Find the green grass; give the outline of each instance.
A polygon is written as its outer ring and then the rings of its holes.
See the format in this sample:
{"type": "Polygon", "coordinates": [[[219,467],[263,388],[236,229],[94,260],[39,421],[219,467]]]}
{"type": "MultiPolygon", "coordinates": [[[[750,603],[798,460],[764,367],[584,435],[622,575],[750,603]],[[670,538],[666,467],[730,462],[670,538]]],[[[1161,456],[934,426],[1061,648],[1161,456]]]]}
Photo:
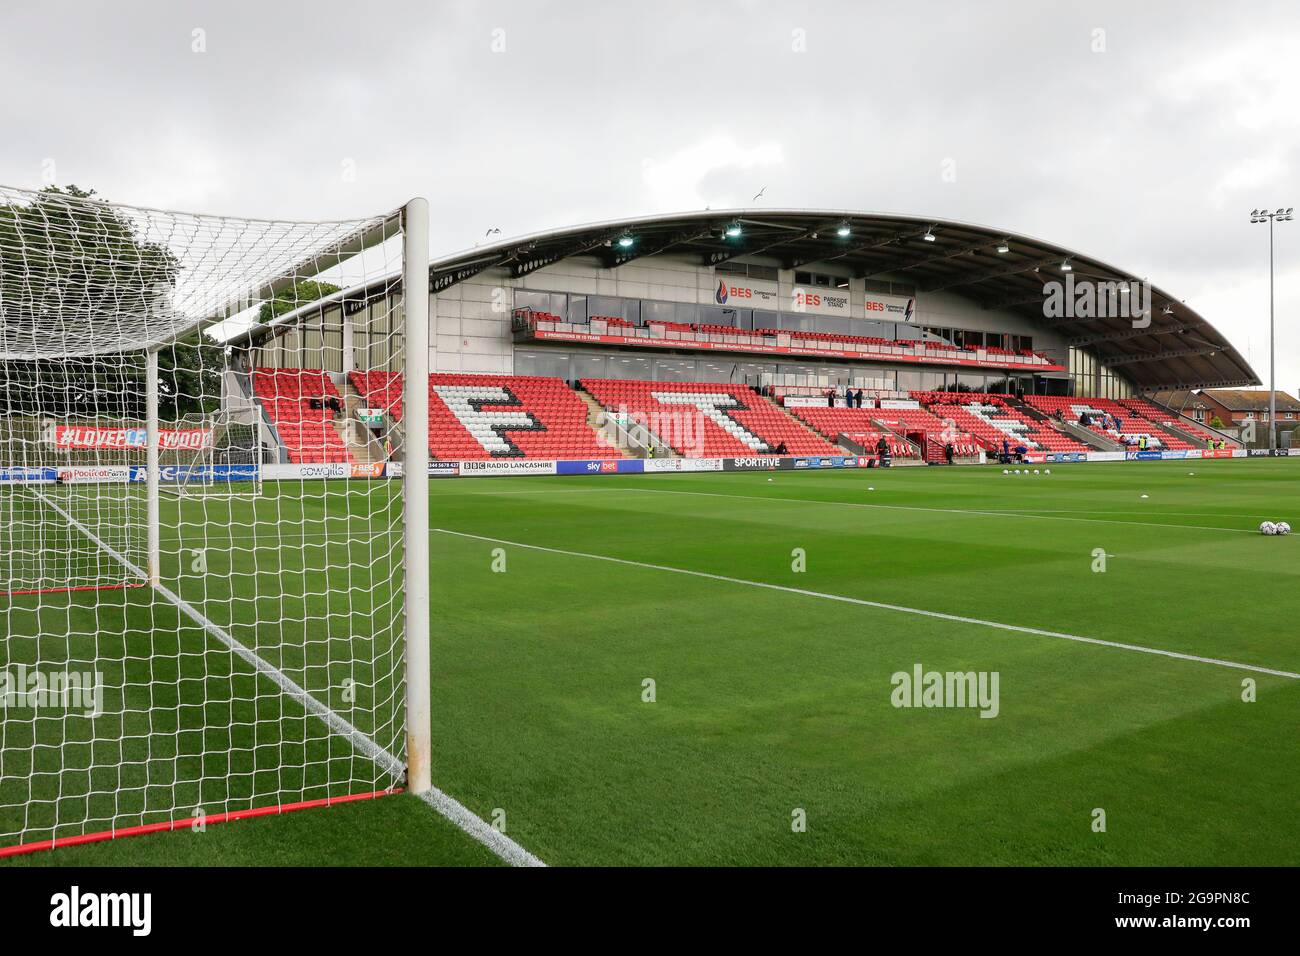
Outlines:
{"type": "MultiPolygon", "coordinates": [[[[486,820],[503,810],[509,835],[551,864],[1297,864],[1295,729],[1300,718],[1300,680],[834,600],[835,595],[1300,673],[1300,536],[1267,539],[1253,532],[1262,519],[1300,519],[1300,460],[1058,465],[1050,476],[1003,476],[1000,468],[439,481],[432,484],[431,521],[438,530],[432,534],[434,782],[486,820]],[[1000,715],[986,720],[970,709],[894,709],[890,676],[920,663],[926,670],[999,672],[1000,715]],[[655,568],[497,543],[481,537],[659,566],[655,568]],[[673,572],[668,567],[809,592],[804,594],[673,572]],[[1257,702],[1241,702],[1244,678],[1257,681],[1257,702]],[[1091,830],[1094,808],[1106,810],[1106,833],[1091,830]],[[807,833],[791,832],[794,810],[806,812],[807,833]],[[642,702],[644,680],[655,681],[657,701],[642,702]],[[806,554],[806,571],[792,570],[794,548],[806,554]],[[1098,549],[1107,555],[1105,573],[1091,571],[1098,549]]],[[[376,689],[348,712],[366,733],[391,731],[392,649],[386,646],[387,554],[357,530],[387,526],[377,495],[344,497],[310,484],[268,488],[255,513],[234,515],[246,538],[275,518],[308,531],[294,547],[273,549],[303,599],[277,595],[270,551],[213,550],[206,578],[166,569],[183,594],[227,615],[221,622],[333,706],[340,676],[373,659],[360,676],[376,689]],[[373,569],[345,586],[326,571],[346,557],[373,569]],[[326,640],[305,624],[328,607],[335,616],[326,640]],[[345,635],[363,631],[371,642],[358,649],[345,635]]],[[[43,855],[71,863],[478,863],[487,854],[409,796],[276,818],[43,855]]],[[[212,641],[200,632],[176,637],[174,621],[142,592],[128,592],[127,637],[155,626],[195,702],[222,701],[273,717],[266,739],[249,744],[250,728],[214,728],[227,709],[176,710],[240,753],[241,774],[181,774],[181,792],[191,779],[229,801],[344,790],[367,773],[310,718],[297,720],[237,658],[214,669],[212,641]]],[[[126,641],[125,671],[149,665],[126,641]]]]}

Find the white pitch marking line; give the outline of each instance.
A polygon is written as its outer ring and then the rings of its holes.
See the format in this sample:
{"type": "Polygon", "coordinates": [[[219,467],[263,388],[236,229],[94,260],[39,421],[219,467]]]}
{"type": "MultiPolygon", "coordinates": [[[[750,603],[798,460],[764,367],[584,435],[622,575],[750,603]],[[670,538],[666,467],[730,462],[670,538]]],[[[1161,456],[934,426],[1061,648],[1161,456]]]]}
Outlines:
{"type": "MultiPolygon", "coordinates": [[[[157,584],[154,589],[228,648],[350,743],[358,750],[399,781],[407,769],[402,761],[315,697],[278,668],[254,652],[167,587],[157,584]]],[[[431,787],[430,791],[416,795],[469,836],[481,843],[504,861],[514,866],[547,866],[544,862],[503,833],[480,818],[462,804],[436,787],[431,787]]],[[[147,580],[147,573],[101,539],[91,530],[51,500],[40,494],[43,500],[73,526],[134,574],[147,580]]]]}
{"type": "Polygon", "coordinates": [[[1161,649],[1017,625],[816,591],[771,583],[596,554],[549,547],[433,527],[432,532],[542,552],[601,561],[645,569],[661,571],[826,600],[1033,635],[1113,648],[1300,680],[1300,674],[1281,670],[1161,649]]]}

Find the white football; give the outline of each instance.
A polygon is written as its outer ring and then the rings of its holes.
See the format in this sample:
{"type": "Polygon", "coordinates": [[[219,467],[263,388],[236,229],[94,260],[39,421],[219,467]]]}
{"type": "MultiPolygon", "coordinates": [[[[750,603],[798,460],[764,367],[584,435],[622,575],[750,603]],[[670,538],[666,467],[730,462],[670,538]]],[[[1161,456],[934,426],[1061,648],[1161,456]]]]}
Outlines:
{"type": "Polygon", "coordinates": [[[1013,473],[1019,475],[1020,473],[1020,469],[1015,469],[1013,473]]]}
{"type": "Polygon", "coordinates": [[[1040,473],[1039,469],[1034,469],[1033,472],[1036,475],[1040,474],[1040,473]]]}
{"type": "Polygon", "coordinates": [[[1010,473],[1008,469],[1003,469],[1002,474],[1007,475],[1010,473]]]}
{"type": "Polygon", "coordinates": [[[1277,525],[1273,522],[1269,521],[1263,521],[1259,527],[1260,533],[1266,535],[1275,535],[1278,531],[1277,525]]]}
{"type": "Polygon", "coordinates": [[[1050,475],[1051,473],[1050,469],[1045,469],[1044,472],[1044,474],[1050,475]]]}
{"type": "Polygon", "coordinates": [[[1286,535],[1291,533],[1291,526],[1286,522],[1279,522],[1276,524],[1277,534],[1286,535]]]}

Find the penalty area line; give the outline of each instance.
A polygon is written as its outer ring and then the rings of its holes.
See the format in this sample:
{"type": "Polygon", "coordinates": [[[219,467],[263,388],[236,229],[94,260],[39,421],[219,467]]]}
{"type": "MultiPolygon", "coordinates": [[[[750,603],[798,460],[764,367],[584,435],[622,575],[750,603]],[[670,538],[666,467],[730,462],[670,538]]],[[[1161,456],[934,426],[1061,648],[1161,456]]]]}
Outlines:
{"type": "MultiPolygon", "coordinates": [[[[406,770],[404,762],[327,706],[278,668],[257,654],[164,585],[158,584],[152,589],[175,605],[182,612],[329,727],[396,780],[403,780],[406,770]]],[[[415,795],[468,835],[485,846],[504,861],[514,866],[546,866],[544,862],[453,798],[436,787],[431,787],[429,791],[415,795]]],[[[89,528],[43,494],[41,498],[75,528],[135,575],[148,581],[148,573],[101,539],[89,528]]]]}
{"type": "Polygon", "coordinates": [[[988,620],[795,587],[590,553],[543,546],[434,527],[431,532],[530,550],[677,574],[825,600],[1013,632],[1105,647],[1299,680],[1300,673],[1168,650],[988,620]]]}

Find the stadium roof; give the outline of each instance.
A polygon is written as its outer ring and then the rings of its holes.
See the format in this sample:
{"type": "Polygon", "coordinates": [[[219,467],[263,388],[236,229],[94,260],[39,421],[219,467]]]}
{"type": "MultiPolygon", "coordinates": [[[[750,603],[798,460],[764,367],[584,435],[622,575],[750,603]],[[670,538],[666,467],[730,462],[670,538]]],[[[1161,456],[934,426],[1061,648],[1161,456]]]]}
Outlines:
{"type": "Polygon", "coordinates": [[[1044,284],[1056,280],[1133,283],[1143,278],[1082,253],[1007,230],[935,218],[856,212],[798,209],[776,210],[740,209],[657,215],[566,227],[494,242],[433,260],[429,287],[437,293],[489,269],[507,269],[515,279],[574,256],[593,256],[612,269],[661,253],[698,257],[701,266],[718,266],[731,260],[758,256],[774,259],[786,268],[842,267],[855,277],[894,280],[915,286],[922,312],[926,293],[949,292],[971,299],[985,308],[1014,311],[1062,334],[1071,346],[1084,347],[1142,389],[1259,385],[1259,377],[1228,340],[1197,312],[1158,287],[1152,286],[1150,325],[1136,329],[1131,318],[1044,317],[1044,284]]]}

